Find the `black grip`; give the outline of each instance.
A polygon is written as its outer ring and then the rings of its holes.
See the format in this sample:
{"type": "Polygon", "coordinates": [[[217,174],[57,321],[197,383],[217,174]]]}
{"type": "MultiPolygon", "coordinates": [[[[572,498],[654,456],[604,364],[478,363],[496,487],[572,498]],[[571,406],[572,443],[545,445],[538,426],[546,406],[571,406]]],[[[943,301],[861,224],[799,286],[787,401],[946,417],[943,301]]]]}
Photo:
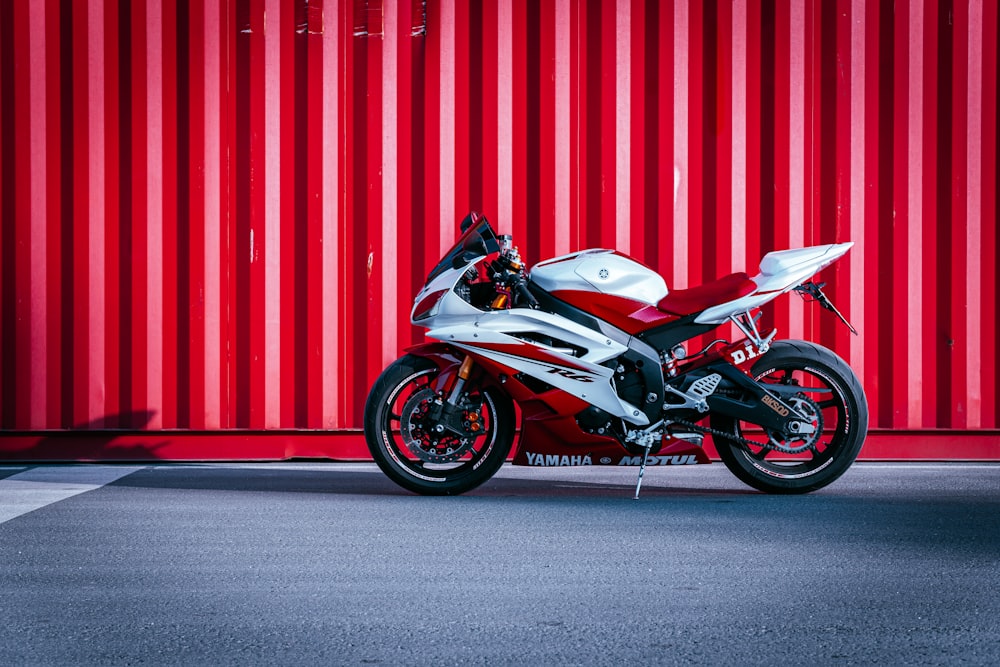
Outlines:
{"type": "Polygon", "coordinates": [[[524,280],[519,280],[514,287],[515,295],[518,297],[517,302],[526,304],[533,309],[537,309],[538,305],[538,302],[529,290],[524,280]]]}

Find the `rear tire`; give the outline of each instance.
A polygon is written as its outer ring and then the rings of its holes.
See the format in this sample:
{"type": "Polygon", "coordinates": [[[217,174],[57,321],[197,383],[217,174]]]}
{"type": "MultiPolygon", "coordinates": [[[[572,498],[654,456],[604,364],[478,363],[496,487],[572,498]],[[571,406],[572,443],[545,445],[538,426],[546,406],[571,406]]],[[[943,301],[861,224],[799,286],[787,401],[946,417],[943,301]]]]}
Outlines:
{"type": "Polygon", "coordinates": [[[506,460],[514,438],[514,411],[512,401],[508,396],[493,388],[477,388],[467,383],[463,408],[469,423],[478,423],[478,433],[459,436],[449,432],[438,434],[426,413],[436,396],[431,386],[441,370],[429,359],[408,354],[393,363],[377,379],[367,399],[364,420],[367,445],[376,463],[387,476],[402,487],[421,495],[456,495],[474,489],[492,477],[506,460]]]}
{"type": "Polygon", "coordinates": [[[862,386],[848,364],[827,348],[806,341],[778,341],[752,366],[751,374],[757,382],[799,386],[803,389],[790,399],[814,416],[817,434],[809,436],[786,437],[773,433],[760,431],[760,427],[725,416],[713,415],[711,421],[713,429],[733,434],[761,444],[749,445],[713,435],[719,456],[730,471],[745,483],[764,492],[783,494],[807,493],[828,485],[841,476],[855,460],[867,435],[868,423],[868,405],[862,386]],[[771,444],[793,450],[802,449],[801,453],[787,454],[765,446],[771,444]]]}

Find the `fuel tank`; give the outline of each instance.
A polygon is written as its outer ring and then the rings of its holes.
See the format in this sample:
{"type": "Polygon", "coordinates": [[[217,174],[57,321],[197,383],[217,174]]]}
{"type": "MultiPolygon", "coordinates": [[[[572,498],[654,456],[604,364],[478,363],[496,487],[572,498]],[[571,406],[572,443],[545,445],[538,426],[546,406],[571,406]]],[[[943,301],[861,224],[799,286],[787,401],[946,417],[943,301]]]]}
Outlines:
{"type": "Polygon", "coordinates": [[[658,273],[636,261],[613,250],[601,249],[591,249],[554,258],[536,264],[530,271],[530,279],[548,292],[564,291],[591,292],[616,296],[651,305],[655,305],[669,293],[664,280],[658,273]]]}

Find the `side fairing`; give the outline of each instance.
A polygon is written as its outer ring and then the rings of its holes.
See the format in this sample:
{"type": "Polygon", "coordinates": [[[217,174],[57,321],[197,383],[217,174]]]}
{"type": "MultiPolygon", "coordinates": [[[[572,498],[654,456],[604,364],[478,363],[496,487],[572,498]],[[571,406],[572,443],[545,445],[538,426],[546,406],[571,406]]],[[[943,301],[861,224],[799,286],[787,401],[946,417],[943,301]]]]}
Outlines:
{"type": "Polygon", "coordinates": [[[602,364],[625,353],[629,348],[598,332],[584,327],[557,315],[528,309],[513,309],[508,311],[483,312],[472,322],[450,324],[429,330],[427,336],[450,344],[472,354],[486,358],[514,372],[523,373],[569,393],[611,414],[639,425],[649,424],[649,420],[639,408],[618,397],[612,382],[614,370],[602,364]]]}

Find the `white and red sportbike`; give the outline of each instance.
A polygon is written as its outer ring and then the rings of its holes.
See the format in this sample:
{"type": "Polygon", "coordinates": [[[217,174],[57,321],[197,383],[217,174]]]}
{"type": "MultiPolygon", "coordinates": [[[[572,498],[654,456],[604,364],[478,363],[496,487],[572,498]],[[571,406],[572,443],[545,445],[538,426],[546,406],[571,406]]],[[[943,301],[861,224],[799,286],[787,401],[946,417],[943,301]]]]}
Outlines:
{"type": "Polygon", "coordinates": [[[410,319],[436,341],[418,345],[385,369],[372,388],[365,407],[365,434],[371,453],[383,472],[404,488],[423,494],[458,494],[477,487],[494,475],[510,454],[520,413],[520,437],[513,464],[535,466],[598,465],[640,465],[636,498],[645,466],[710,462],[702,447],[704,435],[711,435],[721,460],[741,481],[769,493],[805,493],[835,481],[854,461],[867,434],[868,410],[864,390],[848,365],[830,350],[806,341],[775,340],[776,331],[762,335],[757,325],[759,307],[793,290],[829,309],[847,324],[811,277],[849,251],[851,242],[768,253],[761,262],[758,276],[736,273],[692,289],[669,291],[661,275],[612,250],[585,250],[539,263],[527,272],[509,236],[498,236],[486,219],[473,212],[461,222],[461,238],[431,271],[415,302],[410,319]],[[744,336],[736,341],[718,339],[691,353],[684,344],[730,321],[744,336]]]}

